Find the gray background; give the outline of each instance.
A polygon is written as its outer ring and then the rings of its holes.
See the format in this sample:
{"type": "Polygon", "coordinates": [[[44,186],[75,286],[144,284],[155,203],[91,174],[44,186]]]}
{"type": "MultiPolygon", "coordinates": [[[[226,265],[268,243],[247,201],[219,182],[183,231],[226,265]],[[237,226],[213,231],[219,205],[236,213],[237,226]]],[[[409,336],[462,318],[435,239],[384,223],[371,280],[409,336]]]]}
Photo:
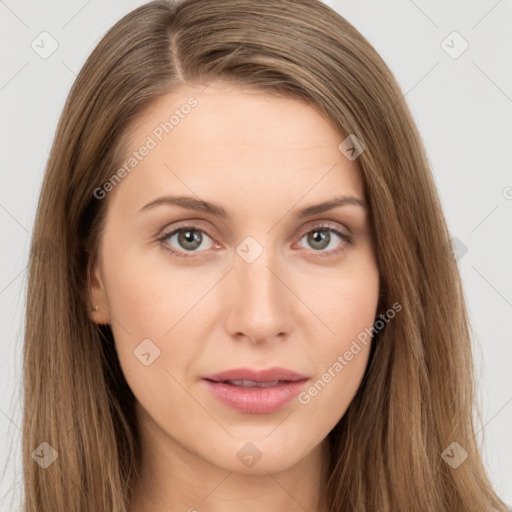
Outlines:
{"type": "MultiPolygon", "coordinates": [[[[510,148],[512,141],[512,0],[451,1],[401,0],[341,0],[326,2],[356,26],[375,47],[397,77],[423,137],[454,242],[474,330],[474,350],[478,396],[483,412],[483,427],[476,435],[498,495],[512,505],[512,370],[512,337],[510,323],[512,316],[512,170],[510,148]]],[[[21,493],[21,372],[24,299],[28,250],[40,185],[59,116],[70,87],[80,67],[106,30],[120,17],[145,1],[54,0],[50,1],[0,0],[0,163],[0,226],[1,240],[0,291],[0,391],[0,511],[14,510],[21,493]],[[31,47],[32,43],[41,52],[51,49],[52,38],[59,46],[48,58],[43,58],[31,47]],[[45,30],[52,36],[39,36],[45,30]]]]}

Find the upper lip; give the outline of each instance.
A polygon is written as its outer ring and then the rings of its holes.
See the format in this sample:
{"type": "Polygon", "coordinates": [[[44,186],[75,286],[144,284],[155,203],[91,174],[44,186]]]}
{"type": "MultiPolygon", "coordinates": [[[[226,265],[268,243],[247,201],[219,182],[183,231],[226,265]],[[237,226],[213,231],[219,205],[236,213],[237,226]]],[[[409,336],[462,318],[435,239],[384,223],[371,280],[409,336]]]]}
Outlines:
{"type": "Polygon", "coordinates": [[[277,381],[281,380],[286,381],[297,381],[307,379],[308,377],[293,371],[279,367],[274,367],[266,369],[236,368],[203,377],[205,379],[217,382],[232,380],[246,380],[263,383],[277,381]]]}

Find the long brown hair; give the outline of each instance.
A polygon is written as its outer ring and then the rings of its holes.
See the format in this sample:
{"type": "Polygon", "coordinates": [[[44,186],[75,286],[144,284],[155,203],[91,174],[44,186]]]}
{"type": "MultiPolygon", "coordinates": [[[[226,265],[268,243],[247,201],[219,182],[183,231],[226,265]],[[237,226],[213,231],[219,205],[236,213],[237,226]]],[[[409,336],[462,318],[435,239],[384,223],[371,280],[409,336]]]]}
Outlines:
{"type": "Polygon", "coordinates": [[[357,160],[368,196],[381,282],[381,311],[398,302],[403,310],[379,333],[360,389],[346,412],[329,436],[330,460],[328,488],[322,491],[332,512],[469,511],[508,510],[493,490],[482,463],[472,420],[475,407],[470,331],[457,265],[450,248],[449,234],[420,136],[394,76],[368,41],[340,15],[318,0],[204,0],[160,1],[147,3],[126,15],[103,37],[82,68],[70,92],[58,126],[39,199],[30,256],[24,352],[24,410],[23,425],[24,511],[29,512],[124,512],[129,510],[132,485],[138,474],[140,455],[133,396],[120,368],[110,327],[96,325],[89,319],[88,268],[97,251],[108,200],[99,200],[93,192],[113,176],[125,157],[126,139],[134,121],[158,98],[187,83],[206,84],[216,80],[307,101],[321,111],[340,133],[340,142],[350,134],[362,141],[366,147],[357,160]],[[54,449],[59,458],[44,469],[30,454],[44,442],[40,450],[54,449]],[[446,462],[445,451],[454,449],[467,451],[467,459],[455,468],[446,462]]]}

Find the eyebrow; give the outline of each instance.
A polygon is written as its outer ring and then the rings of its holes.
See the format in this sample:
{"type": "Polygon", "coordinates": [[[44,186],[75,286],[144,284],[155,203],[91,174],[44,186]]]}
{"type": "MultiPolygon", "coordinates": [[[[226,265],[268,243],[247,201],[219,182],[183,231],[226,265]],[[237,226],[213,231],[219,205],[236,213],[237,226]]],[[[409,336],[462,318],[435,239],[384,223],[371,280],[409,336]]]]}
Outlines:
{"type": "MultiPolygon", "coordinates": [[[[189,210],[197,211],[210,214],[223,219],[231,218],[228,212],[221,206],[213,203],[187,196],[163,196],[152,201],[140,208],[139,212],[147,211],[161,205],[174,205],[189,210]]],[[[347,205],[355,205],[367,209],[368,205],[363,199],[353,196],[342,196],[333,198],[327,201],[300,209],[295,211],[296,217],[300,219],[317,214],[325,212],[337,207],[347,205]]]]}

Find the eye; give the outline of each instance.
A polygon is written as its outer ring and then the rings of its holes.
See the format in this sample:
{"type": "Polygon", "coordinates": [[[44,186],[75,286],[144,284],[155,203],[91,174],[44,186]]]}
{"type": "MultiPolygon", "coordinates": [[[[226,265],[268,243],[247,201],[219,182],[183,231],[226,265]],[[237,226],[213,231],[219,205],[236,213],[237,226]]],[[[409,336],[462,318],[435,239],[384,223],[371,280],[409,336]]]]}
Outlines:
{"type": "MultiPolygon", "coordinates": [[[[162,249],[178,257],[194,257],[193,253],[202,252],[215,246],[219,247],[212,239],[205,230],[193,225],[189,225],[179,227],[167,232],[156,240],[161,244],[162,249]],[[211,241],[205,243],[206,238],[211,241]],[[203,250],[198,250],[202,247],[203,250]]],[[[323,223],[304,233],[299,240],[305,239],[316,255],[322,257],[335,255],[345,250],[352,242],[352,236],[323,223]],[[331,246],[330,251],[325,249],[331,246]]]]}
{"type": "Polygon", "coordinates": [[[336,254],[346,249],[352,242],[351,236],[343,232],[328,225],[319,225],[310,230],[303,235],[300,240],[306,239],[306,243],[316,252],[321,254],[318,255],[324,256],[336,254]],[[330,250],[323,250],[329,248],[330,246],[330,250]]]}
{"type": "Polygon", "coordinates": [[[205,231],[194,226],[185,226],[166,233],[158,239],[163,249],[179,257],[190,257],[191,255],[185,253],[190,252],[202,252],[197,250],[199,248],[203,245],[203,249],[208,249],[212,247],[214,243],[211,243],[205,247],[203,243],[206,237],[211,240],[210,236],[205,231]],[[172,242],[173,238],[178,245],[178,250],[172,248],[171,242],[172,242]]]}

